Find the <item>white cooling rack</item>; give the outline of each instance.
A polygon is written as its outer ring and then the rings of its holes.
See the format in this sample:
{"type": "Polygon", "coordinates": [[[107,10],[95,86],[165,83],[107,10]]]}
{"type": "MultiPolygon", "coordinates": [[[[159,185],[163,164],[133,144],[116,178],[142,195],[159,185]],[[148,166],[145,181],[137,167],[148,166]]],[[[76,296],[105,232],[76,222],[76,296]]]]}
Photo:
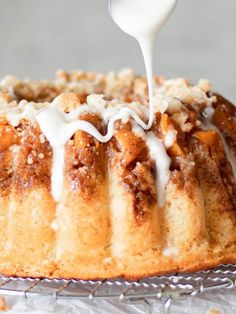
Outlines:
{"type": "Polygon", "coordinates": [[[95,281],[73,280],[51,279],[36,279],[28,278],[0,277],[0,294],[5,295],[18,296],[22,296],[26,298],[49,297],[56,299],[74,299],[91,301],[96,300],[115,300],[120,302],[133,303],[137,304],[142,303],[145,307],[147,313],[152,313],[152,305],[149,300],[155,299],[163,302],[163,313],[168,314],[173,301],[183,298],[194,296],[204,291],[224,288],[228,289],[236,287],[236,265],[224,265],[212,270],[198,272],[191,274],[180,274],[176,273],[169,276],[151,277],[136,281],[128,281],[120,279],[95,281]]]}

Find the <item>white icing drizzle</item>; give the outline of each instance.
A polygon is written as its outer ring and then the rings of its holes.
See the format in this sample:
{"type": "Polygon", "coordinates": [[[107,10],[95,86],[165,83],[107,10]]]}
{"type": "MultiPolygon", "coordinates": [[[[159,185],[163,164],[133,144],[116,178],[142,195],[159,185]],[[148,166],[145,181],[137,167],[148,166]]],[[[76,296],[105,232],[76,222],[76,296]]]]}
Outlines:
{"type": "MultiPolygon", "coordinates": [[[[17,127],[23,119],[28,120],[32,120],[38,112],[38,110],[35,103],[30,103],[26,102],[28,101],[22,100],[17,107],[10,109],[7,115],[7,117],[10,122],[12,126],[17,127]]],[[[39,106],[40,106],[40,104],[36,104],[39,106]]]]}
{"type": "MultiPolygon", "coordinates": [[[[77,130],[82,130],[91,135],[99,141],[104,143],[110,140],[114,134],[114,123],[118,120],[125,122],[131,119],[133,131],[136,135],[142,138],[146,142],[149,149],[151,158],[155,161],[157,174],[156,183],[156,188],[158,195],[158,202],[160,207],[164,206],[165,198],[165,189],[169,179],[169,175],[170,159],[166,153],[166,149],[170,148],[174,143],[176,139],[176,130],[169,129],[163,141],[159,139],[151,132],[145,132],[143,126],[144,123],[142,119],[147,119],[148,115],[148,109],[144,106],[138,103],[124,104],[117,101],[108,102],[103,99],[103,95],[90,95],[87,100],[88,104],[80,105],[69,113],[64,113],[61,104],[61,100],[63,106],[63,95],[58,97],[50,104],[42,104],[28,103],[22,100],[17,107],[10,107],[2,112],[6,114],[9,121],[15,127],[19,125],[22,119],[31,120],[37,119],[42,132],[48,140],[53,150],[53,160],[51,184],[52,195],[56,201],[60,200],[63,185],[64,165],[64,146],[77,130]],[[84,113],[98,114],[107,126],[107,134],[103,135],[90,123],[79,119],[79,116],[84,113]]],[[[220,134],[225,147],[225,151],[232,166],[235,177],[236,175],[236,166],[235,157],[217,128],[209,120],[214,112],[214,108],[210,107],[206,109],[205,115],[209,118],[204,122],[208,122],[207,127],[216,131],[220,134]]],[[[155,107],[155,113],[158,109],[155,107]]]]}
{"type": "Polygon", "coordinates": [[[234,177],[236,180],[236,157],[232,150],[227,143],[224,137],[219,130],[212,122],[212,117],[215,111],[213,107],[209,107],[204,110],[204,114],[205,120],[204,118],[204,123],[202,126],[203,129],[210,129],[218,133],[222,141],[227,158],[231,165],[233,172],[234,177]]]}
{"type": "Polygon", "coordinates": [[[158,194],[158,202],[160,207],[163,207],[165,203],[165,189],[170,177],[170,172],[169,168],[170,168],[171,161],[167,153],[164,145],[152,132],[148,132],[147,135],[147,144],[151,158],[155,161],[156,169],[156,190],[158,194]]]}
{"type": "MultiPolygon", "coordinates": [[[[170,168],[171,161],[166,151],[165,142],[164,143],[159,139],[151,132],[145,133],[142,128],[140,128],[136,123],[132,123],[132,130],[136,136],[142,138],[146,143],[149,150],[150,156],[155,162],[156,172],[156,190],[158,198],[158,203],[159,207],[163,207],[165,203],[165,190],[169,180],[170,176],[170,172],[169,168],[170,168]]],[[[173,131],[169,131],[171,135],[174,144],[176,138],[176,134],[174,130],[173,131]]]]}
{"type": "Polygon", "coordinates": [[[158,175],[157,184],[160,202],[163,205],[163,192],[164,186],[168,181],[168,172],[164,181],[165,172],[167,172],[167,167],[169,160],[162,142],[156,138],[150,131],[148,137],[143,130],[144,123],[140,116],[147,116],[146,108],[137,104],[117,104],[113,107],[106,107],[106,103],[101,96],[96,95],[88,97],[89,105],[82,105],[68,114],[64,113],[60,106],[60,96],[55,99],[52,103],[43,107],[39,104],[23,102],[17,107],[9,110],[7,117],[9,121],[13,126],[17,127],[20,123],[22,119],[32,120],[35,118],[39,125],[41,130],[51,145],[53,152],[53,161],[51,177],[51,189],[53,197],[56,201],[60,200],[63,185],[64,165],[65,145],[77,130],[81,130],[86,132],[95,138],[100,142],[104,143],[109,141],[114,136],[114,125],[117,120],[121,120],[125,122],[132,118],[140,132],[140,134],[144,134],[146,140],[150,150],[152,157],[156,161],[158,175]],[[78,120],[80,115],[85,112],[95,113],[101,116],[105,123],[107,123],[107,135],[102,135],[91,123],[82,120],[78,120]],[[97,104],[97,99],[101,99],[98,107],[97,104]],[[163,160],[167,157],[167,161],[163,160]]]}
{"type": "Polygon", "coordinates": [[[53,158],[51,178],[51,189],[53,197],[56,201],[60,200],[63,185],[64,167],[65,145],[77,130],[83,130],[95,138],[100,142],[104,143],[109,141],[114,136],[114,125],[117,120],[121,120],[125,122],[131,118],[134,133],[145,141],[149,149],[151,158],[155,161],[157,171],[156,188],[158,195],[158,200],[159,206],[163,206],[165,199],[165,188],[169,178],[169,173],[170,159],[167,154],[165,147],[168,148],[172,146],[176,139],[176,130],[168,130],[163,144],[152,132],[145,133],[143,127],[144,123],[140,116],[147,118],[148,113],[146,108],[137,103],[125,104],[114,102],[109,103],[104,100],[102,95],[92,95],[88,97],[88,104],[82,105],[68,113],[65,114],[60,104],[63,96],[59,96],[50,104],[43,104],[28,103],[22,100],[16,108],[9,108],[7,115],[8,120],[15,128],[19,125],[22,119],[31,120],[35,119],[38,123],[42,132],[49,142],[53,151],[53,158]],[[102,135],[90,122],[79,120],[79,116],[85,112],[88,113],[100,115],[103,120],[107,125],[107,135],[102,135]]]}
{"type": "MultiPolygon", "coordinates": [[[[49,107],[36,115],[36,119],[40,126],[41,130],[48,140],[53,149],[52,185],[52,193],[55,200],[59,201],[63,185],[64,161],[64,147],[66,143],[73,135],[78,130],[82,130],[93,136],[95,138],[100,142],[105,143],[109,141],[114,135],[114,125],[117,120],[123,120],[126,118],[132,117],[136,124],[143,128],[144,123],[138,115],[138,114],[129,108],[125,107],[121,108],[115,115],[114,110],[108,109],[111,115],[107,127],[107,134],[103,135],[91,124],[85,121],[80,120],[74,121],[68,121],[68,115],[59,110],[54,100],[54,102],[49,107]]],[[[170,160],[163,144],[159,139],[150,132],[147,134],[147,143],[151,156],[155,161],[157,169],[157,186],[159,205],[163,207],[164,203],[165,187],[169,179],[169,172],[170,160]]],[[[103,111],[103,116],[107,118],[104,114],[104,108],[103,111]]],[[[71,113],[69,117],[73,116],[71,113]]]]}
{"type": "Polygon", "coordinates": [[[148,82],[149,104],[150,110],[148,123],[143,126],[143,129],[148,130],[151,128],[154,120],[154,93],[153,70],[153,58],[155,38],[156,35],[167,21],[174,9],[177,3],[177,0],[135,0],[137,1],[129,0],[109,0],[109,8],[112,18],[122,30],[133,37],[138,41],[141,48],[144,59],[148,82]]]}

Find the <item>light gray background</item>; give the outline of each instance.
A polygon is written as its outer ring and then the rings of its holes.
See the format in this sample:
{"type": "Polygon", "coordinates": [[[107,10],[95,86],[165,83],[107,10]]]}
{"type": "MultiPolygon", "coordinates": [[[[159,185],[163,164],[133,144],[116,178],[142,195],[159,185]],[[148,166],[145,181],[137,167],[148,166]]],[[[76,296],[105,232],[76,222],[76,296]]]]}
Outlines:
{"type": "MultiPolygon", "coordinates": [[[[21,78],[27,77],[36,78],[51,78],[57,69],[78,69],[104,71],[116,70],[122,67],[133,67],[137,72],[144,73],[144,66],[140,51],[135,40],[120,31],[110,18],[108,13],[106,0],[0,0],[0,76],[13,73],[21,78]]],[[[208,78],[213,82],[215,89],[225,94],[232,100],[236,101],[236,0],[181,0],[172,18],[159,35],[156,46],[156,61],[155,72],[167,76],[185,76],[195,81],[199,78],[208,78]]]]}

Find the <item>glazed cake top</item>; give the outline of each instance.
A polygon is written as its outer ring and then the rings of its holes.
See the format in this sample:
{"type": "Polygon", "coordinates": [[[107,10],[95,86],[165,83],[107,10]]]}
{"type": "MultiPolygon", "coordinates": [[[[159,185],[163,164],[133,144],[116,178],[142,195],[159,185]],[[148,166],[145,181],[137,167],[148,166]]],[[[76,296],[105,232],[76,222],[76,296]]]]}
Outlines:
{"type": "MultiPolygon", "coordinates": [[[[139,76],[135,76],[131,70],[126,69],[116,74],[110,72],[106,75],[98,73],[70,72],[58,71],[55,81],[22,81],[12,77],[7,77],[0,82],[0,115],[2,120],[17,128],[25,121],[37,123],[53,149],[53,160],[51,184],[52,194],[57,202],[60,198],[63,181],[64,146],[74,135],[76,131],[80,130],[89,134],[99,142],[104,143],[110,141],[121,125],[129,124],[134,134],[145,141],[148,148],[151,159],[155,161],[156,167],[156,187],[159,192],[159,205],[163,206],[165,199],[165,187],[169,179],[171,160],[172,155],[181,157],[185,156],[185,145],[182,139],[184,134],[188,134],[210,129],[214,132],[219,132],[211,121],[220,98],[213,94],[209,81],[201,79],[197,85],[193,85],[188,81],[182,78],[167,80],[160,77],[155,77],[155,120],[151,129],[145,132],[143,125],[148,119],[149,114],[146,78],[139,76]],[[99,117],[103,126],[101,131],[92,123],[81,117],[86,114],[99,117]]],[[[236,169],[235,160],[230,148],[222,138],[228,158],[235,173],[236,169]]],[[[227,106],[230,107],[232,116],[235,116],[235,108],[227,102],[227,106]]],[[[200,132],[197,136],[204,137],[200,132]]]]}

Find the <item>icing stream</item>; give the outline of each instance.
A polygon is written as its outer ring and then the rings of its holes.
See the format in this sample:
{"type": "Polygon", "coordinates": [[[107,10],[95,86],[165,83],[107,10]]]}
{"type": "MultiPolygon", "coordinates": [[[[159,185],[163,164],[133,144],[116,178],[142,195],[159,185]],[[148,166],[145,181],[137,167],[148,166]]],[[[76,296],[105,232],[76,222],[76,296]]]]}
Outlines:
{"type": "Polygon", "coordinates": [[[145,141],[149,151],[150,157],[154,160],[156,169],[156,187],[158,202],[159,207],[163,207],[165,203],[165,189],[167,184],[169,180],[170,174],[169,167],[170,169],[171,160],[166,151],[166,147],[167,148],[171,147],[174,143],[176,139],[176,134],[175,130],[167,132],[168,144],[167,146],[164,140],[164,143],[159,139],[151,132],[145,133],[137,124],[133,123],[132,130],[136,136],[141,137],[145,141]]]}
{"type": "Polygon", "coordinates": [[[165,203],[165,188],[169,180],[170,174],[169,168],[170,168],[171,161],[167,154],[166,149],[164,145],[152,132],[148,132],[147,137],[147,145],[149,149],[150,157],[155,161],[157,174],[156,172],[157,177],[156,182],[156,190],[158,194],[158,198],[159,206],[163,207],[165,203]]]}
{"type": "Polygon", "coordinates": [[[142,51],[147,75],[150,109],[148,123],[143,126],[144,130],[149,130],[153,124],[154,118],[154,95],[153,72],[153,57],[155,38],[156,35],[167,21],[174,9],[177,3],[177,0],[135,0],[109,0],[109,7],[110,13],[113,19],[122,30],[133,37],[138,41],[142,51]]]}

